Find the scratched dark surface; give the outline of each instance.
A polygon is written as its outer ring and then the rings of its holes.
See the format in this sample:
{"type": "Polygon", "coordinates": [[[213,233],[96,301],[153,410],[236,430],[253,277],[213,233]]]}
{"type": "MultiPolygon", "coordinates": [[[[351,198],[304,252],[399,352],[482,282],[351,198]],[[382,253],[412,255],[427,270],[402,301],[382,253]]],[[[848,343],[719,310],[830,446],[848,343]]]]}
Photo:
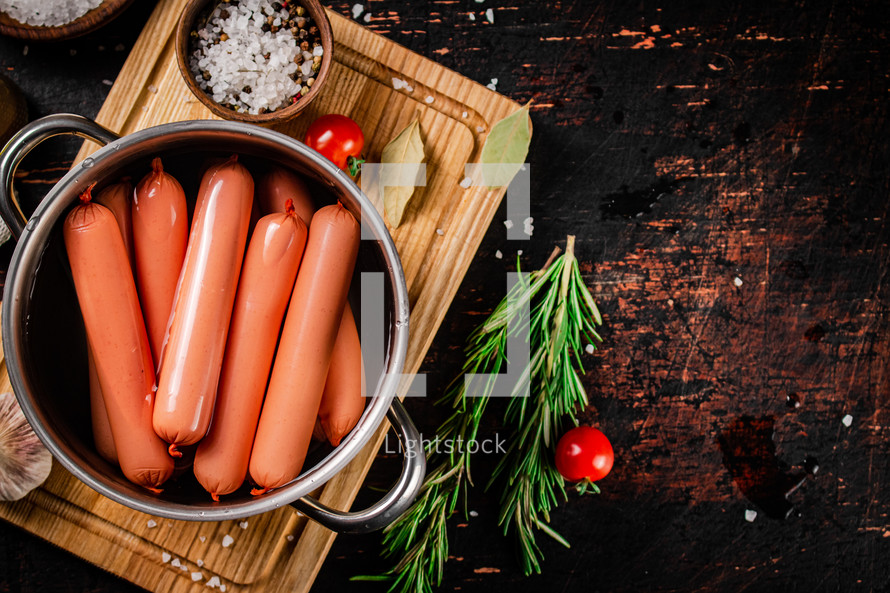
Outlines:
{"type": "MultiPolygon", "coordinates": [[[[570,551],[542,538],[545,575],[522,578],[510,541],[498,533],[496,496],[474,489],[468,505],[478,516],[454,519],[443,591],[518,591],[890,591],[890,464],[888,460],[888,248],[890,41],[884,3],[762,2],[631,3],[395,0],[365,2],[371,28],[480,82],[522,102],[533,100],[534,139],[531,150],[533,238],[507,242],[501,209],[424,363],[433,394],[460,370],[462,340],[503,295],[498,282],[521,248],[523,267],[539,266],[568,233],[577,235],[584,275],[605,316],[604,346],[585,360],[591,404],[583,419],[604,429],[616,448],[616,464],[597,497],[572,495],[553,515],[553,526],[573,543],[570,551]]],[[[24,89],[34,116],[65,110],[95,116],[136,35],[151,6],[133,6],[118,23],[81,40],[43,47],[0,38],[0,68],[24,89]]],[[[129,591],[135,588],[11,526],[0,523],[0,591],[129,591]]],[[[380,584],[347,582],[350,575],[380,571],[379,535],[338,537],[313,590],[384,591],[380,584]]],[[[27,159],[20,184],[36,196],[63,173],[77,146],[58,142],[27,159]]],[[[408,404],[423,432],[432,432],[444,413],[416,399],[408,404]]],[[[366,485],[386,488],[399,463],[392,455],[380,458],[366,485]]],[[[497,433],[499,407],[485,422],[486,435],[497,433]]],[[[489,472],[495,460],[482,458],[476,472],[489,472]]],[[[365,487],[358,504],[380,495],[365,487]]],[[[352,2],[331,5],[351,15],[352,2]]]]}

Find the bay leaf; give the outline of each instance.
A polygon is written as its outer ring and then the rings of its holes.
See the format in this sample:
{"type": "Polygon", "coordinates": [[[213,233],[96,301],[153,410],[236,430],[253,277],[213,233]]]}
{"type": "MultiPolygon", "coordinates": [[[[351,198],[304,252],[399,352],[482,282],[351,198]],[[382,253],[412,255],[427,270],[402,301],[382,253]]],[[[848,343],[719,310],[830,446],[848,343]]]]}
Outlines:
{"type": "Polygon", "coordinates": [[[491,130],[482,149],[480,160],[483,166],[483,183],[490,187],[508,186],[525,162],[529,149],[531,137],[531,123],[529,113],[530,103],[496,123],[491,130]]]}
{"type": "Polygon", "coordinates": [[[423,141],[421,137],[419,120],[415,119],[405,128],[383,149],[381,160],[384,166],[381,177],[384,199],[384,208],[386,219],[393,228],[397,228],[402,222],[404,213],[414,194],[416,187],[412,185],[403,185],[416,179],[425,157],[423,141]]]}

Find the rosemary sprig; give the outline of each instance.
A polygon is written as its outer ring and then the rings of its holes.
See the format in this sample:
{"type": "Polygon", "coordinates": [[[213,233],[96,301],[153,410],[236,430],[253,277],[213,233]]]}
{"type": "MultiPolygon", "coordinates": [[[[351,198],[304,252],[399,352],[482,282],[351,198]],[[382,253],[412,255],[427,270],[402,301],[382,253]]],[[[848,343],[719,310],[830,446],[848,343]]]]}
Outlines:
{"type": "Polygon", "coordinates": [[[437,450],[439,441],[466,442],[474,441],[498,374],[506,365],[507,338],[527,331],[530,342],[531,362],[513,389],[514,396],[530,386],[530,397],[512,397],[506,413],[507,424],[515,429],[505,458],[498,464],[492,479],[505,475],[509,485],[502,498],[501,524],[507,533],[513,526],[519,539],[524,571],[540,571],[540,551],[535,543],[534,530],[539,529],[568,546],[567,542],[549,527],[549,511],[557,502],[559,493],[565,499],[564,484],[553,463],[552,452],[565,414],[575,423],[574,407],[586,404],[586,395],[574,369],[581,368],[579,353],[581,336],[593,343],[600,341],[594,325],[601,323],[600,315],[582,280],[573,251],[574,237],[569,235],[565,254],[558,257],[558,247],[541,269],[520,280],[481,326],[469,336],[463,372],[449,387],[441,401],[450,403],[454,412],[437,428],[437,439],[428,445],[427,455],[429,471],[415,503],[384,531],[382,555],[399,562],[382,576],[354,576],[352,580],[391,580],[390,593],[429,593],[440,584],[448,554],[447,521],[472,483],[469,451],[465,447],[449,448],[448,454],[437,450]],[[463,377],[467,374],[487,374],[478,393],[468,394],[463,377]],[[524,327],[517,318],[524,304],[531,304],[531,318],[524,327]]]}
{"type": "Polygon", "coordinates": [[[565,252],[532,285],[539,283],[545,285],[535,300],[530,320],[529,335],[533,353],[530,372],[531,390],[529,398],[511,398],[505,413],[505,427],[512,429],[506,454],[497,465],[488,486],[499,480],[507,481],[502,494],[499,522],[506,534],[513,530],[518,542],[522,567],[526,575],[541,572],[540,562],[543,557],[535,539],[536,530],[540,530],[569,548],[569,543],[548,525],[550,519],[549,512],[561,499],[566,500],[564,480],[555,467],[554,456],[555,445],[567,422],[577,425],[576,411],[587,406],[587,394],[577,374],[584,372],[580,357],[583,339],[594,346],[602,340],[595,329],[602,321],[600,314],[582,279],[574,253],[574,237],[569,235],[565,252]]]}

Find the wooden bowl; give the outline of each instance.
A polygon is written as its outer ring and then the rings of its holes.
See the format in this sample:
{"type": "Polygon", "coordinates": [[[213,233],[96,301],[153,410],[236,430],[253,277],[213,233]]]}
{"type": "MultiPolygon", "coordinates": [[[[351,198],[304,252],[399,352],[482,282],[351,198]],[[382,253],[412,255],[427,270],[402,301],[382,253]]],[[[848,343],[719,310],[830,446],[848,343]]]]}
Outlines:
{"type": "Polygon", "coordinates": [[[86,34],[107,24],[119,15],[134,0],[105,0],[100,5],[78,18],[64,25],[51,27],[47,26],[36,26],[20,23],[12,18],[4,12],[0,12],[0,34],[21,39],[33,41],[57,41],[73,38],[86,34]]]}
{"type": "Polygon", "coordinates": [[[321,63],[321,67],[309,92],[300,98],[297,102],[274,111],[255,115],[234,111],[214,101],[211,96],[199,87],[189,67],[188,62],[190,34],[201,16],[207,14],[206,8],[217,5],[221,0],[190,0],[184,9],[177,26],[175,37],[176,56],[180,71],[189,89],[214,115],[224,119],[264,125],[272,125],[292,119],[304,109],[322,90],[332,62],[333,42],[332,29],[324,8],[319,0],[293,0],[304,7],[318,29],[324,53],[321,63]]]}

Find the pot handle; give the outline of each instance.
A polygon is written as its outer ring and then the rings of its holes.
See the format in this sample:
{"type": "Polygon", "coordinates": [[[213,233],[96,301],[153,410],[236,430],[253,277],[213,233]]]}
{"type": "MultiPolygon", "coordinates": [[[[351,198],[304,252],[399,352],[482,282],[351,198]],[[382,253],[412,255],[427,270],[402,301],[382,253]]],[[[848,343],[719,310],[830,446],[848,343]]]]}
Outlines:
{"type": "Polygon", "coordinates": [[[63,134],[72,134],[105,145],[117,140],[119,136],[88,118],[73,114],[54,114],[33,121],[20,130],[6,145],[0,153],[0,216],[6,224],[14,238],[18,239],[24,230],[27,220],[22,211],[15,196],[13,185],[13,178],[19,163],[31,150],[46,139],[63,134]]]}
{"type": "Polygon", "coordinates": [[[310,518],[331,530],[341,533],[359,534],[372,532],[387,526],[410,507],[419,492],[424,480],[426,468],[426,457],[421,442],[420,435],[400,400],[394,399],[387,415],[390,422],[397,432],[403,449],[403,462],[402,471],[396,484],[382,499],[370,507],[360,511],[345,512],[333,509],[308,496],[297,500],[292,504],[310,518]]]}

